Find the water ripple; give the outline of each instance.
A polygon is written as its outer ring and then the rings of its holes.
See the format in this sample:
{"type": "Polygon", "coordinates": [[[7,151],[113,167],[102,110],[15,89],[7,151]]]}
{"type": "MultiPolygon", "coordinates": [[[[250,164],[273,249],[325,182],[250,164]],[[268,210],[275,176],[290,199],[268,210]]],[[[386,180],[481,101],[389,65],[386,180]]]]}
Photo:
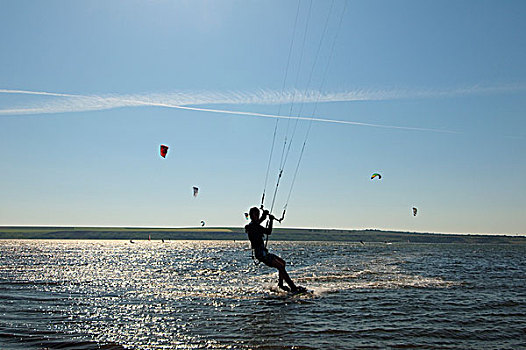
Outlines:
{"type": "Polygon", "coordinates": [[[526,316],[526,246],[508,246],[412,244],[385,245],[319,242],[274,242],[271,249],[286,260],[293,280],[315,291],[308,295],[290,297],[276,287],[277,275],[271,268],[253,265],[246,242],[208,241],[137,241],[134,245],[124,241],[72,241],[0,240],[0,349],[49,348],[78,349],[247,349],[450,348],[524,348],[526,316]]]}

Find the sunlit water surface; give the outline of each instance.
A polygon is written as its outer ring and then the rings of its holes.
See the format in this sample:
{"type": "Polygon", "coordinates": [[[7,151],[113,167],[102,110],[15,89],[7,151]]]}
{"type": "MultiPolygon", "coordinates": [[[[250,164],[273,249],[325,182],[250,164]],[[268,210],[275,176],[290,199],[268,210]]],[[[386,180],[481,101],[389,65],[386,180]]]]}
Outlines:
{"type": "Polygon", "coordinates": [[[294,280],[314,291],[312,295],[290,296],[276,290],[277,273],[264,265],[254,266],[246,241],[138,241],[133,244],[127,241],[0,240],[0,349],[190,349],[194,348],[273,349],[435,348],[510,349],[526,348],[526,246],[447,244],[370,244],[310,242],[270,242],[270,249],[288,261],[288,269],[294,280]]]}

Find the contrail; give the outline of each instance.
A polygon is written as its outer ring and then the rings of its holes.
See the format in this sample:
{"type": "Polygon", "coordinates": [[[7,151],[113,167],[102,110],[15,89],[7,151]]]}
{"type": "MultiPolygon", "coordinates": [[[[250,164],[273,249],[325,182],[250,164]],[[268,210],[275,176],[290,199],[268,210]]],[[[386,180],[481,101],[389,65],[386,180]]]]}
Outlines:
{"type": "MultiPolygon", "coordinates": [[[[155,103],[144,103],[145,105],[179,109],[197,111],[216,113],[235,115],[280,119],[294,119],[321,122],[343,124],[363,126],[372,127],[407,130],[440,132],[442,133],[459,134],[460,132],[438,129],[413,127],[397,126],[381,124],[376,124],[359,122],[342,120],[324,118],[314,117],[304,117],[284,116],[251,112],[236,111],[215,109],[202,108],[155,103]]],[[[141,102],[135,101],[133,101],[139,103],[141,102]]]]}
{"type": "Polygon", "coordinates": [[[0,93],[18,94],[39,95],[51,96],[62,97],[73,97],[76,95],[58,93],[48,92],[33,91],[23,90],[18,90],[0,89],[0,93]]]}
{"type": "MultiPolygon", "coordinates": [[[[66,94],[58,93],[35,91],[13,90],[0,89],[0,93],[17,93],[65,97],[81,102],[83,104],[71,104],[69,100],[59,106],[54,108],[52,104],[42,108],[10,109],[6,109],[0,110],[0,115],[41,114],[72,112],[109,109],[123,107],[150,106],[168,108],[224,114],[278,119],[293,119],[320,122],[370,127],[419,131],[427,131],[443,133],[458,134],[459,132],[440,129],[425,128],[377,124],[343,120],[315,117],[287,116],[261,113],[194,107],[167,103],[139,100],[123,97],[108,97],[66,94]]],[[[198,100],[204,101],[208,104],[212,104],[212,101],[226,101],[221,103],[227,103],[228,98],[216,99],[215,100],[205,97],[198,100]]],[[[238,99],[244,101],[248,100],[242,96],[238,99]]]]}
{"type": "Polygon", "coordinates": [[[526,84],[509,84],[505,85],[487,86],[475,85],[467,87],[448,89],[425,89],[413,90],[396,88],[388,89],[357,89],[340,92],[321,92],[313,90],[308,91],[300,90],[278,91],[261,89],[254,92],[242,92],[238,91],[216,92],[205,91],[199,92],[178,92],[159,94],[125,95],[86,95],[24,90],[0,89],[0,93],[9,94],[37,95],[68,98],[85,101],[111,101],[120,108],[123,100],[150,100],[181,105],[218,104],[282,104],[291,103],[300,99],[304,103],[323,102],[375,101],[420,98],[434,98],[458,96],[516,92],[526,90],[526,84]]]}
{"type": "Polygon", "coordinates": [[[220,92],[179,92],[159,94],[125,95],[86,95],[12,89],[0,89],[0,94],[18,94],[55,97],[55,99],[24,108],[10,108],[0,109],[0,115],[28,115],[90,111],[127,107],[150,106],[235,115],[270,118],[306,120],[320,122],[405,130],[428,131],[447,133],[457,133],[459,132],[445,130],[391,125],[377,124],[317,117],[301,117],[237,111],[222,109],[203,108],[192,106],[225,104],[236,105],[249,105],[282,104],[291,103],[295,99],[307,103],[396,100],[414,98],[434,98],[480,94],[515,92],[526,89],[526,85],[510,85],[484,86],[476,85],[469,87],[450,89],[423,89],[419,90],[395,89],[358,89],[340,92],[328,92],[321,94],[317,91],[302,91],[294,90],[282,92],[271,90],[259,90],[255,92],[242,92],[236,91],[220,92]]]}

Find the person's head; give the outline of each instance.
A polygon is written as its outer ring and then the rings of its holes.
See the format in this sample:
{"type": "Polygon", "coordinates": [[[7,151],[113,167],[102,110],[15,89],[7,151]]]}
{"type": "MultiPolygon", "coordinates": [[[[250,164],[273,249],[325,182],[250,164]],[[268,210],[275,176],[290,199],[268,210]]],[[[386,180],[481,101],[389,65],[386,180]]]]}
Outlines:
{"type": "Polygon", "coordinates": [[[249,215],[252,221],[258,221],[260,217],[260,210],[256,207],[252,207],[249,211],[249,215]]]}

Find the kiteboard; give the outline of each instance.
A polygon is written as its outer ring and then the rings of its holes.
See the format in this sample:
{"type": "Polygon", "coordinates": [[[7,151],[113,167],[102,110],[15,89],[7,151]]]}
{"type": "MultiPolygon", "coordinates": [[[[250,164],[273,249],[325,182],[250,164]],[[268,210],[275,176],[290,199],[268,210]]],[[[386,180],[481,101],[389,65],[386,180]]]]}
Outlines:
{"type": "Polygon", "coordinates": [[[295,291],[286,292],[289,297],[293,297],[305,295],[311,295],[315,292],[312,290],[310,290],[304,287],[300,287],[295,291]]]}
{"type": "Polygon", "coordinates": [[[281,296],[293,298],[294,297],[299,297],[309,295],[313,295],[314,293],[315,292],[304,287],[299,287],[297,291],[284,290],[273,286],[273,287],[270,288],[270,291],[277,294],[281,296]]]}

